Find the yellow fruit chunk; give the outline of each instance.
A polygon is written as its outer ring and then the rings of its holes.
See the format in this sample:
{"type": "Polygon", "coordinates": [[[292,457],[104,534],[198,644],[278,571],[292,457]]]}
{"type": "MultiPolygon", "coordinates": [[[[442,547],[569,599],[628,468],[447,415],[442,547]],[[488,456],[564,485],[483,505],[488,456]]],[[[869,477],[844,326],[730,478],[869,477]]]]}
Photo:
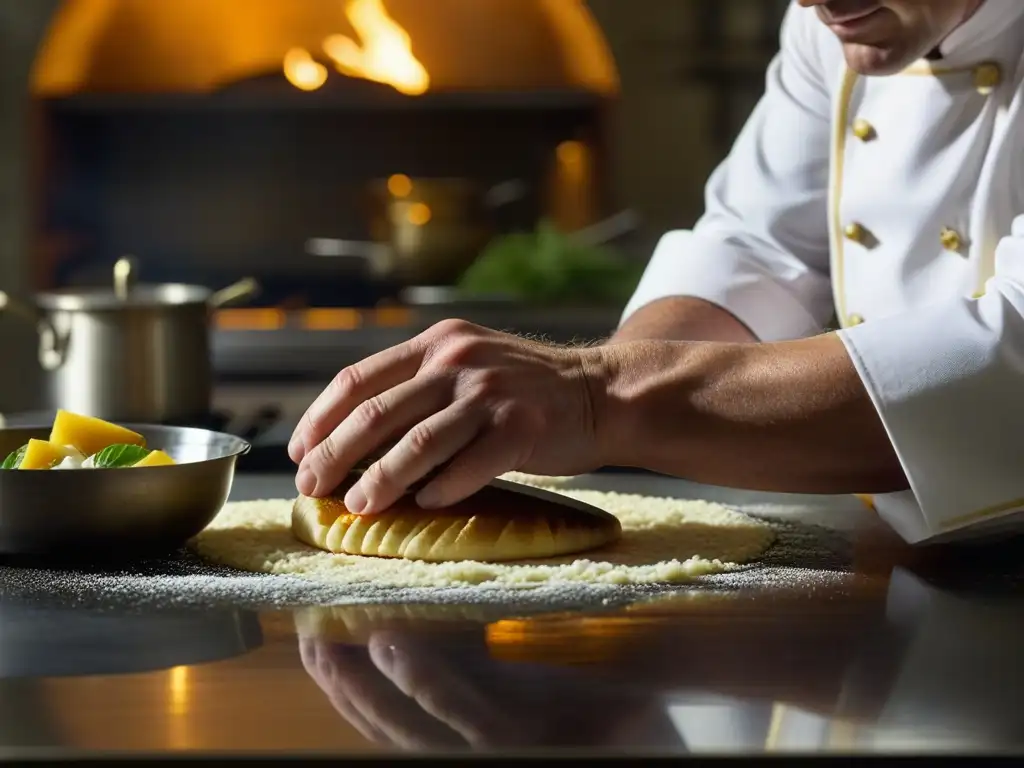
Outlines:
{"type": "Polygon", "coordinates": [[[125,428],[96,418],[58,410],[50,435],[50,442],[59,445],[72,445],[88,457],[111,445],[122,444],[145,446],[145,438],[141,435],[125,428]]]}
{"type": "Polygon", "coordinates": [[[163,466],[176,465],[174,459],[162,450],[154,450],[144,458],[132,466],[132,468],[142,467],[163,466]]]}
{"type": "Polygon", "coordinates": [[[68,455],[63,446],[39,439],[30,439],[27,445],[24,456],[18,468],[28,470],[49,469],[55,464],[63,460],[68,455]]]}

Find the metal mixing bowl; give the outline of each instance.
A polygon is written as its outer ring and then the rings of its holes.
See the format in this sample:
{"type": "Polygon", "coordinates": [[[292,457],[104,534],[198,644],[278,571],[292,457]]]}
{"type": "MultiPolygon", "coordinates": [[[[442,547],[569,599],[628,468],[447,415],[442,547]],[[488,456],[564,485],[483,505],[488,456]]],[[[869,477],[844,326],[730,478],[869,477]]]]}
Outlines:
{"type": "MultiPolygon", "coordinates": [[[[130,557],[140,553],[176,549],[211,523],[226,501],[232,485],[237,459],[251,449],[249,442],[232,435],[202,429],[126,423],[126,427],[145,436],[149,448],[166,450],[179,464],[172,466],[138,468],[43,471],[0,470],[0,553],[10,555],[41,555],[64,554],[86,557],[108,556],[130,557]]],[[[0,429],[0,459],[34,438],[47,439],[50,426],[33,427],[0,429]]]]}

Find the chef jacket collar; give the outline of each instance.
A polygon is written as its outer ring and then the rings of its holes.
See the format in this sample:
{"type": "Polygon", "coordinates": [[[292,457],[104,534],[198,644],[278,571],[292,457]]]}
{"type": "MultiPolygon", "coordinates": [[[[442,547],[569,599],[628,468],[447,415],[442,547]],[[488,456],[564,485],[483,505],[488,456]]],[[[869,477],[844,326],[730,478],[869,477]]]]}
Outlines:
{"type": "Polygon", "coordinates": [[[938,47],[943,64],[947,66],[967,65],[993,58],[993,53],[1002,52],[1019,57],[1024,47],[1024,31],[1021,24],[1024,19],[1024,0],[984,0],[981,6],[970,18],[951,33],[938,47]]]}

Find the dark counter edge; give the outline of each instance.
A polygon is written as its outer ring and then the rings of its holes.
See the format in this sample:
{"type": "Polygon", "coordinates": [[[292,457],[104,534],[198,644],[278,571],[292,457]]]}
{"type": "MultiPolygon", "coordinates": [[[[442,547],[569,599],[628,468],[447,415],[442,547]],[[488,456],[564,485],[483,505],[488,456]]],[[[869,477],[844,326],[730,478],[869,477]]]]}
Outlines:
{"type": "Polygon", "coordinates": [[[763,764],[791,765],[796,761],[806,764],[840,762],[844,765],[871,762],[929,764],[962,764],[968,760],[985,764],[1020,764],[1021,754],[992,754],[952,753],[913,755],[901,753],[885,754],[824,753],[818,754],[800,752],[765,755],[750,753],[742,755],[686,754],[669,755],[639,751],[619,754],[585,750],[579,751],[558,750],[508,754],[493,754],[481,752],[408,754],[402,753],[371,753],[356,755],[342,753],[304,754],[282,753],[240,754],[232,752],[202,752],[173,755],[129,752],[112,754],[98,753],[64,754],[56,750],[31,756],[23,754],[8,757],[8,753],[0,753],[0,760],[5,766],[36,765],[43,763],[108,764],[134,762],[155,765],[201,764],[220,765],[230,764],[241,765],[287,764],[292,765],[336,765],[434,761],[455,762],[486,762],[519,765],[535,765],[540,761],[579,761],[624,764],[642,760],[646,763],[681,762],[714,765],[743,764],[753,761],[763,764]]]}

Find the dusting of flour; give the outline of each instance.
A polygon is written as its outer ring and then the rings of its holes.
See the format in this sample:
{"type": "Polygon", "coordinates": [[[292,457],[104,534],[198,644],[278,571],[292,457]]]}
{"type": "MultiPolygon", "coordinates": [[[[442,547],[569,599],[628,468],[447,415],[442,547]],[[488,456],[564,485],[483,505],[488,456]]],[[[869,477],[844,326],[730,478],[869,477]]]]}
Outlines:
{"type": "Polygon", "coordinates": [[[279,499],[228,503],[209,527],[195,538],[191,545],[204,559],[247,571],[292,576],[338,586],[369,584],[379,587],[408,588],[438,588],[467,587],[522,590],[562,583],[601,585],[673,584],[691,581],[702,576],[730,571],[762,555],[776,537],[773,527],[715,503],[586,490],[561,488],[559,478],[538,478],[516,474],[503,479],[541,486],[612,512],[621,521],[623,536],[617,543],[581,554],[552,558],[495,563],[473,561],[436,563],[327,553],[298,542],[291,533],[291,500],[279,499]]]}

